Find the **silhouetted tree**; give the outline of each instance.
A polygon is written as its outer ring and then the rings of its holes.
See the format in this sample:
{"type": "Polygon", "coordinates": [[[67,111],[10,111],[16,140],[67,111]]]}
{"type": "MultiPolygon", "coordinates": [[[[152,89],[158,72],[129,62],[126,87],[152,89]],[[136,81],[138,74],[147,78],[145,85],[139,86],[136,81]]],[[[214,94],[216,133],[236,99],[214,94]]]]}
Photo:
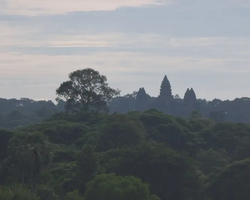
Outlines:
{"type": "Polygon", "coordinates": [[[72,110],[85,109],[90,110],[104,108],[106,107],[108,101],[110,101],[114,96],[119,95],[120,91],[119,90],[110,88],[107,82],[107,78],[99,73],[99,72],[89,68],[85,68],[87,69],[79,70],[75,71],[69,74],[69,80],[65,82],[64,81],[56,91],[56,93],[58,96],[56,100],[59,101],[66,98],[68,110],[72,110]]]}

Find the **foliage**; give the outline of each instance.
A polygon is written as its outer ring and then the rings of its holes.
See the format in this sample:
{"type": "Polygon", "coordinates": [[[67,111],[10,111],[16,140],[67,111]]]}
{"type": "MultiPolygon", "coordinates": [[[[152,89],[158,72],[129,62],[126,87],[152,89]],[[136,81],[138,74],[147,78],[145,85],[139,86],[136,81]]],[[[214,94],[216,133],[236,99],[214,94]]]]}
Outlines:
{"type": "Polygon", "coordinates": [[[51,142],[55,143],[64,144],[70,144],[74,143],[77,139],[81,138],[87,132],[87,128],[85,125],[73,122],[61,121],[50,121],[42,124],[31,126],[23,129],[21,130],[26,131],[28,132],[37,130],[47,136],[51,142]]]}
{"type": "Polygon", "coordinates": [[[42,200],[59,200],[58,196],[55,193],[53,189],[53,188],[50,187],[46,185],[39,185],[36,192],[37,194],[41,199],[42,200]]]}
{"type": "Polygon", "coordinates": [[[13,133],[8,131],[2,130],[0,130],[0,162],[4,160],[6,157],[7,153],[10,140],[13,136],[13,133]]]}
{"type": "Polygon", "coordinates": [[[167,147],[162,144],[158,144],[154,142],[145,143],[133,148],[125,148],[121,149],[111,150],[103,154],[102,161],[108,173],[113,172],[123,176],[132,175],[137,177],[150,184],[150,188],[153,193],[157,194],[160,198],[165,199],[183,199],[184,197],[187,199],[192,199],[197,194],[198,186],[198,175],[195,168],[192,164],[192,160],[191,160],[167,147]]]}
{"type": "Polygon", "coordinates": [[[89,68],[75,71],[69,74],[69,81],[63,82],[60,86],[56,91],[58,96],[57,101],[64,99],[67,101],[67,106],[66,104],[68,110],[76,110],[81,109],[94,110],[97,108],[101,108],[106,106],[107,101],[111,100],[112,98],[120,93],[119,90],[113,89],[108,86],[107,80],[106,76],[100,74],[99,72],[89,68]]]}
{"type": "Polygon", "coordinates": [[[74,190],[74,191],[69,192],[65,195],[64,200],[84,200],[84,198],[80,196],[78,190],[74,190]]]}
{"type": "Polygon", "coordinates": [[[196,160],[200,163],[198,164],[200,168],[205,174],[209,174],[217,172],[217,171],[222,169],[228,165],[229,163],[230,165],[230,158],[228,154],[224,149],[216,151],[212,149],[211,149],[204,151],[205,150],[201,150],[201,152],[197,155],[196,160]]]}
{"type": "Polygon", "coordinates": [[[77,181],[78,187],[80,192],[83,193],[85,192],[85,186],[87,182],[91,181],[92,178],[98,173],[99,173],[99,169],[98,156],[96,152],[95,151],[95,147],[94,147],[90,145],[85,145],[84,147],[83,145],[82,151],[78,154],[76,164],[76,169],[77,175],[75,179],[76,183],[77,181]]]}
{"type": "Polygon", "coordinates": [[[139,179],[132,176],[123,177],[119,176],[117,176],[114,174],[101,174],[103,175],[98,175],[91,181],[87,184],[87,189],[85,195],[85,199],[88,200],[97,200],[101,199],[106,200],[138,200],[157,199],[156,195],[155,197],[154,195],[151,199],[149,193],[148,185],[144,183],[139,179]]]}
{"type": "Polygon", "coordinates": [[[237,161],[233,163],[224,169],[222,169],[220,173],[213,178],[210,183],[208,189],[208,196],[215,200],[233,200],[238,199],[245,200],[249,199],[250,191],[250,158],[241,161],[237,161]]]}
{"type": "Polygon", "coordinates": [[[98,150],[104,151],[109,149],[118,148],[125,146],[131,146],[139,144],[141,141],[145,140],[146,136],[146,131],[143,126],[141,122],[136,120],[132,120],[126,115],[114,114],[108,117],[107,116],[107,120],[99,136],[99,139],[97,147],[98,150]]]}
{"type": "Polygon", "coordinates": [[[0,188],[0,199],[3,200],[40,200],[40,198],[36,195],[31,193],[31,191],[27,189],[22,186],[18,185],[10,187],[4,187],[0,188]]]}
{"type": "Polygon", "coordinates": [[[56,105],[51,101],[37,101],[30,99],[26,98],[16,99],[6,99],[0,98],[0,127],[7,129],[11,129],[23,127],[27,125],[38,123],[49,118],[54,114],[57,112],[63,111],[65,106],[61,106],[61,102],[56,105]]]}
{"type": "Polygon", "coordinates": [[[46,137],[42,134],[38,132],[36,133],[30,133],[26,134],[21,132],[15,135],[11,140],[9,151],[9,155],[6,160],[8,167],[8,173],[12,175],[11,178],[19,183],[25,184],[27,180],[29,184],[32,182],[33,191],[36,187],[37,177],[40,173],[42,169],[48,165],[50,158],[50,153],[46,146],[46,137]],[[18,180],[19,177],[19,182],[18,180]]]}

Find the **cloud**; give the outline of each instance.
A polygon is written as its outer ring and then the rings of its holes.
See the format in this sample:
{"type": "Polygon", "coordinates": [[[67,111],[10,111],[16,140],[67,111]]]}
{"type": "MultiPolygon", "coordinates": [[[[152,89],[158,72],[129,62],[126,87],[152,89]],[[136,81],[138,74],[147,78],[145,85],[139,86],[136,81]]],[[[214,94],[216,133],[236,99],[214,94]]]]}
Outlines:
{"type": "MultiPolygon", "coordinates": [[[[115,32],[130,33],[151,33],[170,36],[173,37],[226,37],[241,36],[245,37],[249,36],[249,32],[250,26],[248,22],[249,9],[239,7],[233,8],[229,7],[225,8],[218,8],[214,2],[214,7],[205,7],[201,5],[197,5],[189,8],[189,5],[183,4],[178,5],[178,4],[169,5],[128,8],[122,8],[110,11],[88,12],[74,12],[63,15],[55,15],[35,18],[28,22],[33,27],[39,26],[42,30],[42,34],[54,34],[59,32],[63,34],[86,33],[94,34],[99,33],[111,33],[115,32]]],[[[23,25],[26,25],[24,20],[23,25]]],[[[23,23],[19,21],[18,24],[23,23]]],[[[192,6],[192,1],[190,3],[192,6]]]]}
{"type": "Polygon", "coordinates": [[[211,1],[192,0],[188,1],[184,0],[125,0],[127,1],[119,0],[90,0],[92,1],[84,0],[70,0],[72,1],[64,0],[42,0],[44,1],[36,0],[0,0],[0,13],[11,15],[22,15],[29,16],[44,15],[48,15],[63,14],[71,12],[78,12],[101,11],[108,11],[123,7],[138,7],[152,5],[170,5],[168,4],[179,6],[183,11],[188,10],[199,7],[199,8],[208,9],[231,7],[238,8],[249,8],[250,4],[248,1],[242,0],[241,1],[235,0],[209,0],[211,1]]]}
{"type": "Polygon", "coordinates": [[[0,89],[0,93],[7,97],[26,96],[32,98],[40,98],[47,97],[54,100],[56,87],[67,78],[68,73],[74,70],[89,67],[93,68],[108,76],[110,84],[121,89],[123,94],[136,90],[140,87],[144,86],[149,94],[157,96],[161,80],[164,74],[168,75],[172,85],[174,93],[178,93],[182,96],[187,87],[194,87],[198,97],[211,99],[212,97],[225,98],[233,98],[237,96],[246,96],[247,87],[250,83],[249,56],[250,51],[249,22],[249,5],[246,1],[226,0],[209,1],[193,0],[174,0],[170,6],[169,1],[137,0],[122,1],[118,0],[67,1],[63,0],[42,1],[34,0],[0,0],[0,71],[0,83],[5,86],[0,89]]]}
{"type": "MultiPolygon", "coordinates": [[[[39,39],[39,36],[68,34],[67,35],[79,33],[77,34],[118,33],[125,33],[156,34],[175,37],[248,37],[250,28],[248,21],[250,10],[247,6],[247,2],[232,0],[220,0],[202,1],[192,0],[188,1],[182,0],[171,0],[172,4],[166,3],[171,1],[145,0],[136,0],[124,1],[118,0],[108,1],[102,0],[84,1],[80,1],[79,5],[70,12],[58,13],[51,11],[50,15],[29,16],[17,16],[15,12],[15,16],[11,15],[10,8],[12,4],[17,6],[15,11],[22,12],[26,15],[29,14],[28,7],[32,7],[37,3],[45,6],[48,5],[52,10],[57,8],[56,4],[57,0],[48,1],[28,0],[7,0],[5,6],[0,6],[0,21],[16,27],[22,27],[28,29],[35,29],[39,30],[39,34],[34,34],[33,37],[39,39]],[[90,2],[98,6],[104,3],[108,5],[115,5],[117,4],[117,9],[104,10],[98,11],[87,11],[81,10],[81,3],[90,2]],[[134,2],[135,7],[122,7],[118,6],[124,4],[133,4],[134,2]],[[154,6],[153,2],[163,4],[160,6],[154,6]],[[142,3],[149,6],[136,6],[142,3]],[[25,13],[22,9],[26,9],[25,13]]],[[[68,1],[62,0],[62,4],[66,3],[75,6],[74,2],[79,0],[68,1]]]]}
{"type": "Polygon", "coordinates": [[[64,14],[70,12],[75,12],[79,11],[86,12],[91,11],[110,10],[114,10],[120,7],[124,7],[126,6],[133,7],[149,5],[156,5],[164,3],[164,1],[154,0],[125,0],[127,1],[119,0],[90,0],[92,1],[84,0],[70,0],[72,1],[64,0],[42,0],[44,1],[36,0],[11,0],[5,1],[7,0],[1,0],[3,1],[1,6],[0,11],[5,14],[20,15],[26,15],[31,16],[35,15],[60,14],[64,14]]]}
{"type": "Polygon", "coordinates": [[[50,48],[57,48],[59,55],[60,53],[60,49],[74,48],[83,49],[85,48],[91,52],[91,49],[102,50],[124,50],[139,51],[141,50],[146,51],[150,49],[153,51],[171,49],[171,51],[175,49],[184,50],[189,47],[189,51],[199,48],[214,48],[213,50],[220,48],[239,48],[250,48],[250,37],[237,37],[223,36],[225,37],[217,36],[212,37],[196,36],[191,37],[183,36],[174,36],[155,33],[136,33],[116,32],[92,33],[77,31],[72,31],[70,35],[59,31],[53,34],[44,34],[41,29],[32,27],[28,28],[20,26],[14,26],[7,24],[5,25],[0,25],[1,33],[0,31],[1,41],[1,48],[8,47],[14,49],[19,47],[30,48],[35,47],[47,50],[50,48]]]}
{"type": "Polygon", "coordinates": [[[2,41],[1,42],[0,52],[13,52],[24,55],[43,55],[56,56],[79,55],[92,55],[96,53],[108,52],[116,54],[120,52],[139,53],[149,53],[152,55],[180,57],[192,57],[200,59],[225,59],[227,60],[232,58],[238,62],[243,62],[248,59],[248,54],[250,50],[250,37],[179,37],[177,36],[173,37],[165,35],[144,33],[145,34],[135,33],[114,33],[116,32],[93,34],[76,32],[75,34],[64,34],[40,35],[38,31],[30,29],[24,29],[13,27],[8,27],[2,26],[3,34],[1,37],[2,41]]]}

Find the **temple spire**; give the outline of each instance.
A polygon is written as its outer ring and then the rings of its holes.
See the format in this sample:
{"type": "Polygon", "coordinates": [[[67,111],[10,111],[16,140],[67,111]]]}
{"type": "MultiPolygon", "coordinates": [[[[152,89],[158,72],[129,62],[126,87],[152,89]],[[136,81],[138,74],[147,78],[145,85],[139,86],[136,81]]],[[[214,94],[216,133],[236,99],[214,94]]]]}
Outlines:
{"type": "Polygon", "coordinates": [[[163,101],[171,101],[173,99],[171,86],[169,81],[166,75],[165,75],[160,88],[160,94],[158,98],[163,101]]]}

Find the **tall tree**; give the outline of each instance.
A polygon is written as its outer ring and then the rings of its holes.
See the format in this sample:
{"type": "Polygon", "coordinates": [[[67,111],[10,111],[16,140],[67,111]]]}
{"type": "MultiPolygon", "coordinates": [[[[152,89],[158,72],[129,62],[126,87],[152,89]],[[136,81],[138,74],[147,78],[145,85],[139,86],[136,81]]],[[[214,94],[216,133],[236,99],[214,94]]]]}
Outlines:
{"type": "Polygon", "coordinates": [[[69,110],[88,109],[94,110],[106,107],[108,101],[112,99],[115,96],[119,95],[120,91],[117,89],[113,89],[108,85],[106,76],[100,74],[99,72],[89,68],[78,70],[73,72],[69,74],[69,80],[65,82],[64,81],[56,91],[56,94],[59,96],[55,99],[58,101],[65,99],[67,102],[66,106],[69,110]]]}

